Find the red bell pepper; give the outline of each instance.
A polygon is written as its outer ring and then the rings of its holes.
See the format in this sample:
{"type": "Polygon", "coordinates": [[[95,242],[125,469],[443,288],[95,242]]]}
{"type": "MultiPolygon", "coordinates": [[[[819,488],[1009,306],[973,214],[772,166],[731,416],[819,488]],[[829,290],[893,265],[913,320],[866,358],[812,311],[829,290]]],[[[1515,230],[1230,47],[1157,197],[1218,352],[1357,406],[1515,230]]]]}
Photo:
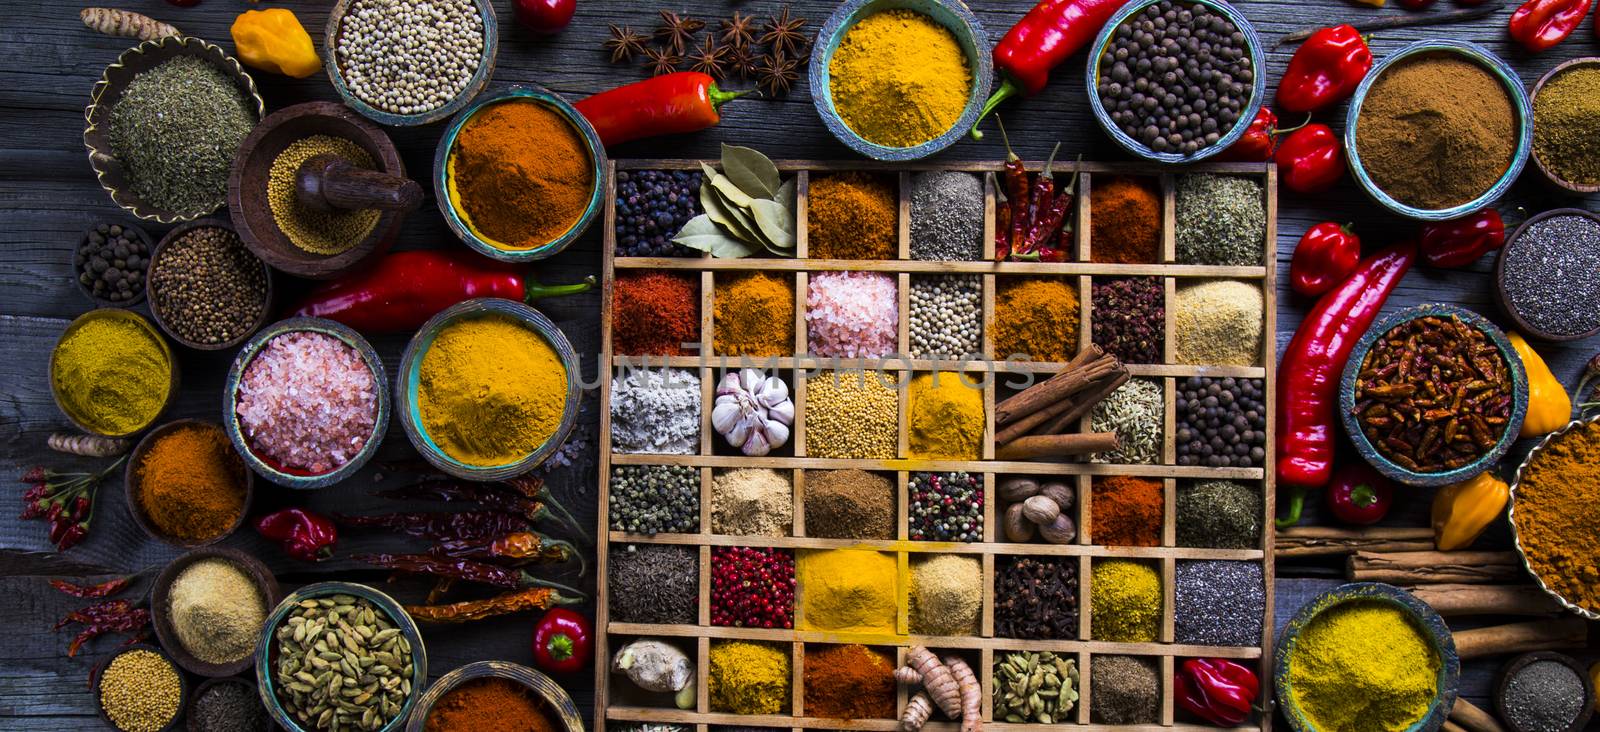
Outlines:
{"type": "Polygon", "coordinates": [[[1280,82],[1276,97],[1278,109],[1289,112],[1311,112],[1331,106],[1350,97],[1373,66],[1373,56],[1360,32],[1350,24],[1319,29],[1295,51],[1280,82]]]}
{"type": "Polygon", "coordinates": [[[1315,123],[1306,125],[1288,136],[1279,146],[1276,156],[1280,179],[1286,188],[1299,194],[1313,194],[1323,192],[1333,187],[1345,174],[1346,164],[1341,141],[1335,132],[1327,124],[1315,123]]]}
{"type": "Polygon", "coordinates": [[[1528,0],[1513,13],[1508,25],[1509,35],[1531,53],[1537,53],[1546,50],[1560,43],[1576,30],[1590,9],[1593,0],[1528,0]]]}
{"type": "Polygon", "coordinates": [[[1377,472],[1372,466],[1363,461],[1348,464],[1337,470],[1327,490],[1326,499],[1328,508],[1338,520],[1351,525],[1371,525],[1382,519],[1388,512],[1392,502],[1394,486],[1390,480],[1377,472]]]}
{"type": "Polygon", "coordinates": [[[575,104],[576,109],[592,124],[603,144],[607,147],[651,136],[694,132],[716,125],[720,120],[719,107],[749,92],[725,92],[719,89],[712,76],[698,72],[685,71],[671,73],[636,82],[591,96],[575,104]]]}
{"type": "Polygon", "coordinates": [[[324,560],[332,556],[333,546],[337,539],[337,527],[330,518],[299,508],[288,508],[259,518],[255,524],[256,531],[266,539],[277,541],[288,555],[298,560],[315,562],[324,560]]]}
{"type": "Polygon", "coordinates": [[[592,627],[587,617],[566,608],[554,608],[547,611],[536,625],[532,645],[535,664],[546,672],[563,673],[580,671],[588,665],[592,652],[592,627]]]}
{"type": "Polygon", "coordinates": [[[1337,433],[1338,381],[1356,343],[1375,320],[1390,293],[1412,265],[1418,251],[1414,242],[1404,242],[1390,247],[1362,261],[1355,272],[1334,289],[1323,295],[1306,315],[1280,359],[1277,389],[1276,473],[1279,484],[1301,492],[1326,486],[1331,476],[1337,433]]]}
{"type": "Polygon", "coordinates": [[[1464,217],[1447,221],[1426,223],[1421,229],[1419,245],[1422,256],[1429,265],[1438,268],[1458,268],[1474,263],[1485,254],[1498,249],[1504,245],[1506,238],[1505,226],[1498,211],[1490,208],[1464,217]]]}
{"type": "Polygon", "coordinates": [[[1239,725],[1249,718],[1260,690],[1259,680],[1253,671],[1239,663],[1221,658],[1196,658],[1183,660],[1175,675],[1175,690],[1178,703],[1184,709],[1216,725],[1230,727],[1239,725]]]}
{"type": "Polygon", "coordinates": [[[1307,297],[1316,297],[1331,289],[1350,275],[1359,264],[1361,243],[1349,226],[1333,222],[1322,222],[1308,229],[1296,245],[1290,265],[1290,281],[1293,291],[1307,297]]]}
{"type": "Polygon", "coordinates": [[[1012,27],[992,52],[994,70],[1001,76],[1001,85],[987,100],[970,133],[974,140],[983,138],[977,125],[1003,101],[1020,93],[1029,96],[1037,95],[1047,85],[1051,71],[1095,38],[1112,15],[1125,4],[1127,0],[1041,0],[1012,27]]]}
{"type": "Polygon", "coordinates": [[[496,297],[530,302],[540,298],[584,292],[593,286],[593,278],[573,285],[545,286],[523,275],[520,267],[488,259],[464,250],[412,250],[388,254],[371,267],[344,278],[320,285],[295,309],[294,315],[328,318],[364,332],[401,332],[417,330],[436,313],[464,300],[482,297],[496,297]]]}

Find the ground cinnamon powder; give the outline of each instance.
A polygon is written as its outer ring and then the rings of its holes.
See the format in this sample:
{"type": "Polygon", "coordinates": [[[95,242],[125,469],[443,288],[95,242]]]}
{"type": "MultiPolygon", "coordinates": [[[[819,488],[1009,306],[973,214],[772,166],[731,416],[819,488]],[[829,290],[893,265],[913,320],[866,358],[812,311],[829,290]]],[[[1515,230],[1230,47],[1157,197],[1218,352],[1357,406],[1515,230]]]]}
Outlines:
{"type": "Polygon", "coordinates": [[[1480,64],[1452,55],[1437,54],[1419,56],[1396,64],[1374,82],[1363,104],[1357,124],[1357,144],[1361,163],[1378,187],[1403,204],[1434,211],[1464,204],[1487,191],[1511,165],[1517,142],[1516,114],[1509,95],[1501,82],[1480,64]]]}

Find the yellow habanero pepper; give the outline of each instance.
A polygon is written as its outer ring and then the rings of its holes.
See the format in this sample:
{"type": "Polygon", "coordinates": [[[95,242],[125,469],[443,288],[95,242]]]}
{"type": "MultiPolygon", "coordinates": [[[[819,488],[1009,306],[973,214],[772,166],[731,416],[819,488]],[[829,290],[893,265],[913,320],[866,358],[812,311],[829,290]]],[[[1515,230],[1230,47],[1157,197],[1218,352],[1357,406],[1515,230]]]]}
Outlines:
{"type": "Polygon", "coordinates": [[[1524,438],[1541,436],[1554,431],[1567,424],[1571,420],[1572,402],[1564,386],[1553,374],[1540,356],[1520,334],[1508,331],[1507,337],[1524,364],[1529,388],[1529,398],[1526,416],[1518,436],[1524,438]]]}
{"type": "Polygon", "coordinates": [[[1431,513],[1437,550],[1450,551],[1465,548],[1474,542],[1492,522],[1501,515],[1509,499],[1509,486],[1491,471],[1486,471],[1476,477],[1442,487],[1435,496],[1431,513]]]}
{"type": "Polygon", "coordinates": [[[322,65],[310,36],[292,11],[284,8],[272,8],[264,10],[249,10],[237,17],[230,30],[239,57],[246,64],[256,68],[297,78],[304,78],[321,71],[322,65]]]}

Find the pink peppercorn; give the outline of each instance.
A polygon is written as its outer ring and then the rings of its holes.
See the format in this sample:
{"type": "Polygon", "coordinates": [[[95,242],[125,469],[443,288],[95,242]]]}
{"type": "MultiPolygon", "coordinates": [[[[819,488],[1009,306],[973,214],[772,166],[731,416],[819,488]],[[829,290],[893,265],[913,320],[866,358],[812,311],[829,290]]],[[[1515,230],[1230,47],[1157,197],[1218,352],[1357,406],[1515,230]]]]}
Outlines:
{"type": "Polygon", "coordinates": [[[725,626],[791,629],[793,625],[793,607],[795,583],[793,554],[776,548],[729,547],[715,547],[712,552],[711,573],[711,621],[714,626],[725,626]]]}

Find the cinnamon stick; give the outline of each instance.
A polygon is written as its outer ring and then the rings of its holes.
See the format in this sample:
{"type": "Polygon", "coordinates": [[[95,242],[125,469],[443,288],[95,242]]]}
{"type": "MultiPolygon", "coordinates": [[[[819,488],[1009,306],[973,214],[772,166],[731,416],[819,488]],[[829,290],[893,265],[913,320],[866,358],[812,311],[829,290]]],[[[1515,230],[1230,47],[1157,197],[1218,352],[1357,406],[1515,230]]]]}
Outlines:
{"type": "Polygon", "coordinates": [[[1433,532],[1429,528],[1389,527],[1373,527],[1358,529],[1305,526],[1282,530],[1277,533],[1274,549],[1275,557],[1287,558],[1344,555],[1359,551],[1378,553],[1428,551],[1434,549],[1433,532]]]}
{"type": "Polygon", "coordinates": [[[1358,551],[1347,558],[1347,573],[1350,581],[1370,581],[1394,584],[1443,584],[1447,583],[1484,584],[1519,580],[1524,573],[1514,552],[1462,551],[1451,552],[1427,551],[1381,553],[1358,551]]]}
{"type": "Polygon", "coordinates": [[[1440,615],[1448,617],[1475,615],[1534,615],[1557,614],[1563,610],[1554,599],[1533,585],[1487,585],[1441,584],[1411,588],[1412,593],[1419,599],[1433,607],[1440,615]]]}
{"type": "Polygon", "coordinates": [[[1062,433],[1072,428],[1092,409],[1132,377],[1124,367],[1112,380],[1090,392],[1080,394],[1073,408],[1042,427],[1033,433],[1045,435],[1062,433]]]}
{"type": "Polygon", "coordinates": [[[1454,706],[1449,714],[1449,722],[1468,732],[1507,732],[1497,720],[1487,712],[1458,696],[1454,706]]]}
{"type": "Polygon", "coordinates": [[[1060,457],[1118,450],[1119,443],[1115,432],[1104,432],[1022,437],[998,448],[996,458],[1002,460],[1026,460],[1039,458],[1060,457]]]}
{"type": "Polygon", "coordinates": [[[1065,369],[1060,373],[1009,398],[997,405],[995,417],[997,426],[1007,425],[1066,398],[1093,385],[1096,380],[1121,366],[1114,358],[1099,357],[1090,361],[1082,367],[1065,369]]]}
{"type": "Polygon", "coordinates": [[[1457,652],[1462,661],[1496,655],[1521,653],[1533,651],[1567,649],[1584,646],[1587,641],[1587,624],[1582,618],[1571,616],[1558,619],[1532,621],[1456,632],[1454,636],[1457,652]]]}
{"type": "Polygon", "coordinates": [[[1441,732],[1467,732],[1469,731],[1454,722],[1447,719],[1440,728],[1441,732]]]}
{"type": "Polygon", "coordinates": [[[1076,403],[1075,398],[1069,397],[1036,411],[1028,416],[1018,420],[1007,426],[996,434],[995,441],[997,445],[1002,445],[1027,434],[1042,424],[1075,407],[1076,403]]]}

